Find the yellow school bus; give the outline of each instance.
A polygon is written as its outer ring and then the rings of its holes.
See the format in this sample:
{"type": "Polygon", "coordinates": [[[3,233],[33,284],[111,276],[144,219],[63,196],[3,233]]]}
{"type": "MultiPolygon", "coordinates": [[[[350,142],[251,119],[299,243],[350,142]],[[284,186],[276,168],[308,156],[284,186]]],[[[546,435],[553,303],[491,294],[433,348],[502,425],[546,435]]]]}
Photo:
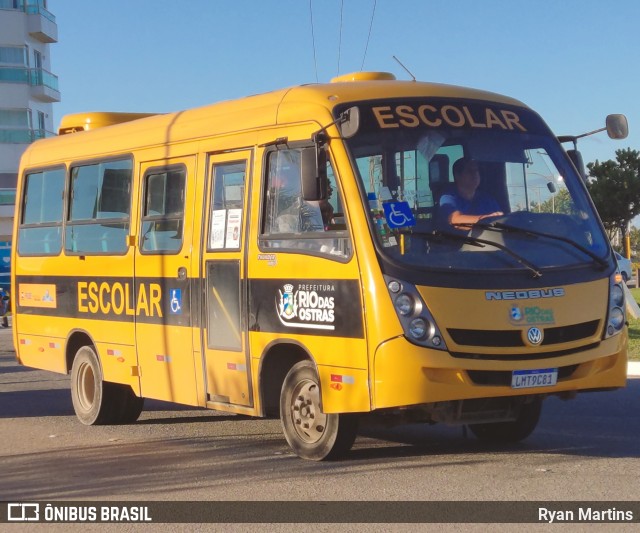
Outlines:
{"type": "Polygon", "coordinates": [[[28,366],[70,375],[73,406],[80,421],[86,425],[131,423],[139,418],[145,397],[258,417],[279,416],[288,445],[301,457],[316,460],[341,456],[351,448],[362,416],[391,421],[466,424],[479,439],[506,442],[525,439],[537,426],[543,398],[624,387],[626,379],[627,343],[623,286],[608,240],[577,169],[542,119],[520,101],[493,93],[439,84],[399,81],[387,73],[357,73],[320,84],[300,86],[170,114],[146,116],[102,113],[76,114],[63,119],[60,136],[32,143],[21,160],[14,232],[12,287],[15,303],[13,326],[17,361],[28,366]],[[460,198],[457,161],[474,162],[475,196],[460,198]],[[464,225],[451,223],[455,210],[482,216],[464,225]],[[491,217],[480,212],[491,204],[491,217]]]}

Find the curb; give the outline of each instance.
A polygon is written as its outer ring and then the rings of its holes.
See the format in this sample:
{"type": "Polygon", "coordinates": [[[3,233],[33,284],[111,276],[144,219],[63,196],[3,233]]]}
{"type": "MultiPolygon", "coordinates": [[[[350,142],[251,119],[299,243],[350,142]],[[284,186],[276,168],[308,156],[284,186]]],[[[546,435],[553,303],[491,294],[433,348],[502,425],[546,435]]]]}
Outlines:
{"type": "Polygon", "coordinates": [[[640,361],[628,361],[627,373],[628,377],[640,377],[640,361]]]}

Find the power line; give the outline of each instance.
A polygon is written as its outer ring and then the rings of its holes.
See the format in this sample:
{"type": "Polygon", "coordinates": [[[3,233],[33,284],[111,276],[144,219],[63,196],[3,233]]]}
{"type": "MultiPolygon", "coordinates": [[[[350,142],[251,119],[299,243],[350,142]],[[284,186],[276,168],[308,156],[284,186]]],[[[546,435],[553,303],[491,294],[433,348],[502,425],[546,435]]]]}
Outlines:
{"type": "Polygon", "coordinates": [[[341,0],[340,19],[339,41],[338,52],[338,64],[337,75],[341,74],[340,73],[340,69],[341,49],[342,31],[343,23],[343,16],[344,0],[341,0]]]}
{"type": "Polygon", "coordinates": [[[313,15],[312,4],[312,0],[309,0],[309,5],[311,25],[311,31],[313,51],[314,66],[315,70],[316,83],[318,83],[318,73],[316,55],[316,51],[314,31],[313,15]]]}
{"type": "Polygon", "coordinates": [[[364,68],[364,65],[368,48],[369,42],[371,35],[372,29],[375,13],[376,8],[377,0],[374,0],[374,2],[370,24],[369,31],[367,39],[361,67],[361,72],[364,68]]]}

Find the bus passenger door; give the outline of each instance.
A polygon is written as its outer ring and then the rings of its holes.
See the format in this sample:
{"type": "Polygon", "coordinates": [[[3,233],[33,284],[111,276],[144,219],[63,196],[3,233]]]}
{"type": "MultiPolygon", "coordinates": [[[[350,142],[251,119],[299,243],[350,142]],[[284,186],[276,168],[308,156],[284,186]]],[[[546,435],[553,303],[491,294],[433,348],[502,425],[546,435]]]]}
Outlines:
{"type": "Polygon", "coordinates": [[[207,206],[206,226],[203,230],[202,255],[202,338],[207,402],[247,406],[252,405],[250,366],[247,340],[245,254],[248,216],[247,199],[249,194],[247,186],[251,163],[251,151],[211,155],[209,163],[209,190],[207,206]]]}
{"type": "Polygon", "coordinates": [[[191,271],[192,234],[194,210],[196,156],[141,163],[140,171],[142,178],[140,212],[135,264],[136,310],[136,341],[142,396],[192,405],[198,405],[192,338],[191,285],[194,275],[191,271]]]}

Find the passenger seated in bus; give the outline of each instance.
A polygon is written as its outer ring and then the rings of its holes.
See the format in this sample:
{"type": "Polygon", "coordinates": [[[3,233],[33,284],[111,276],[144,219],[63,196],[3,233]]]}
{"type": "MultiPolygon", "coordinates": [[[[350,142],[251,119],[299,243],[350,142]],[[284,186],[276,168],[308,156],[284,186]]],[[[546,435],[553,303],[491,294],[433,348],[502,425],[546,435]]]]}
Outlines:
{"type": "Polygon", "coordinates": [[[486,192],[477,189],[480,183],[480,176],[477,162],[467,156],[457,160],[453,166],[454,183],[447,188],[440,198],[438,214],[439,220],[453,226],[469,226],[484,218],[503,215],[496,200],[486,192]]]}

